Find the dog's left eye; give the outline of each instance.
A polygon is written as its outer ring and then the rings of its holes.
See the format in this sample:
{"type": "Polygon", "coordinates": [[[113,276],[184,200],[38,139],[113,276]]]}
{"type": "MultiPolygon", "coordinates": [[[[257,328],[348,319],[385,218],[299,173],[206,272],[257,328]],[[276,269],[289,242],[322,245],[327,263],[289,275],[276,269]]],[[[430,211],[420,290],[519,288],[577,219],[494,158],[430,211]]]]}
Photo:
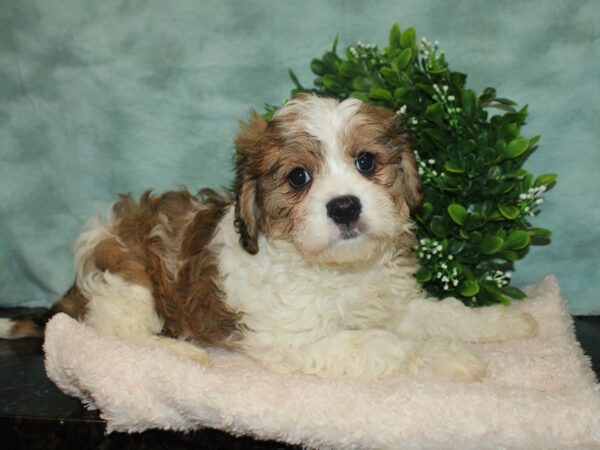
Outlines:
{"type": "Polygon", "coordinates": [[[357,157],[355,161],[355,165],[360,172],[364,174],[369,174],[373,172],[375,168],[375,158],[373,154],[366,152],[361,152],[357,157]]]}

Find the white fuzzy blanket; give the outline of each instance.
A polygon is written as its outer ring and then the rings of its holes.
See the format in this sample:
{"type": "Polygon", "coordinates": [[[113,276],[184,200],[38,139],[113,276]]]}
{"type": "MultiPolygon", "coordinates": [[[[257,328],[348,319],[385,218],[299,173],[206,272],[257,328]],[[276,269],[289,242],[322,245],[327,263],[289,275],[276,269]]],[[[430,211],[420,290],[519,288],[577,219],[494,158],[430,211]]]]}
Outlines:
{"type": "Polygon", "coordinates": [[[540,333],[536,339],[471,346],[489,364],[489,374],[483,382],[468,383],[400,378],[379,382],[325,380],[303,375],[278,375],[263,369],[244,356],[220,350],[211,351],[215,367],[205,368],[176,357],[159,348],[142,348],[98,332],[62,314],[56,316],[48,323],[45,344],[47,374],[65,393],[78,397],[90,407],[98,407],[109,431],[140,431],[152,428],[185,430],[211,426],[234,433],[322,448],[367,449],[449,449],[525,448],[546,449],[600,448],[600,390],[589,363],[574,336],[571,318],[554,277],[548,277],[528,290],[530,299],[514,306],[531,312],[539,321],[540,333]]]}

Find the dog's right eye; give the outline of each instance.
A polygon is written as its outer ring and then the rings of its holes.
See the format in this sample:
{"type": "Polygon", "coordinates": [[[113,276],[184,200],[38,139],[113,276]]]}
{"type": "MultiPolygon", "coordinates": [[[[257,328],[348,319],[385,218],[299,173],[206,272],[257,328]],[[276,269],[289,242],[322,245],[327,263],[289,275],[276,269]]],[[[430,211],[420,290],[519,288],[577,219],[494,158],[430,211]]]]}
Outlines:
{"type": "Polygon", "coordinates": [[[289,182],[292,187],[296,189],[300,189],[306,186],[310,182],[311,178],[309,174],[306,169],[299,167],[294,169],[289,173],[288,178],[289,182]]]}

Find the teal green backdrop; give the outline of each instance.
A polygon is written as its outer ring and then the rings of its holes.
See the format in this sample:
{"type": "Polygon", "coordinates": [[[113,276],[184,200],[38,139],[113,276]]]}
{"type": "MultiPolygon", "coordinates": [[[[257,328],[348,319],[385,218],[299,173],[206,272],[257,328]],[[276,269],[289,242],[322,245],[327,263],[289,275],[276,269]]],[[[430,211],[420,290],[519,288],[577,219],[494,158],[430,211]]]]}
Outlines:
{"type": "Polygon", "coordinates": [[[249,108],[283,101],[292,87],[286,71],[291,67],[305,83],[310,83],[309,61],[330,46],[337,32],[342,47],[360,40],[386,46],[388,30],[394,22],[415,27],[419,35],[441,42],[453,69],[469,74],[469,85],[478,90],[495,85],[500,95],[530,106],[530,118],[524,131],[527,136],[542,135],[539,149],[525,166],[535,174],[560,172],[559,185],[546,196],[546,203],[535,223],[554,230],[554,242],[549,247],[537,247],[517,267],[515,278],[518,286],[534,282],[547,273],[556,273],[574,313],[600,313],[600,206],[600,1],[541,0],[471,1],[426,0],[384,1],[182,0],[0,0],[0,305],[47,305],[57,299],[73,280],[72,247],[76,235],[90,215],[103,211],[119,192],[139,193],[150,186],[159,191],[185,184],[190,188],[227,186],[232,178],[231,166],[232,144],[239,120],[247,117],[249,108]]]}

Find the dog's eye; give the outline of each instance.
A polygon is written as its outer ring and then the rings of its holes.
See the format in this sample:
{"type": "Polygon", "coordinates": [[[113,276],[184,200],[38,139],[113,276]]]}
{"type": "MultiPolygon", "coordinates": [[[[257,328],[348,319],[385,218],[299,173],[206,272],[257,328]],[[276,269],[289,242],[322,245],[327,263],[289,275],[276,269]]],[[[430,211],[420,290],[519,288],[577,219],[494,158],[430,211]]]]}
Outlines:
{"type": "Polygon", "coordinates": [[[375,168],[375,158],[373,154],[366,152],[362,152],[358,154],[358,155],[355,161],[356,166],[359,171],[364,174],[369,174],[373,172],[375,168]]]}
{"type": "Polygon", "coordinates": [[[310,182],[311,178],[309,174],[306,169],[299,167],[294,169],[289,173],[288,178],[290,185],[294,188],[299,189],[304,187],[310,182]]]}

